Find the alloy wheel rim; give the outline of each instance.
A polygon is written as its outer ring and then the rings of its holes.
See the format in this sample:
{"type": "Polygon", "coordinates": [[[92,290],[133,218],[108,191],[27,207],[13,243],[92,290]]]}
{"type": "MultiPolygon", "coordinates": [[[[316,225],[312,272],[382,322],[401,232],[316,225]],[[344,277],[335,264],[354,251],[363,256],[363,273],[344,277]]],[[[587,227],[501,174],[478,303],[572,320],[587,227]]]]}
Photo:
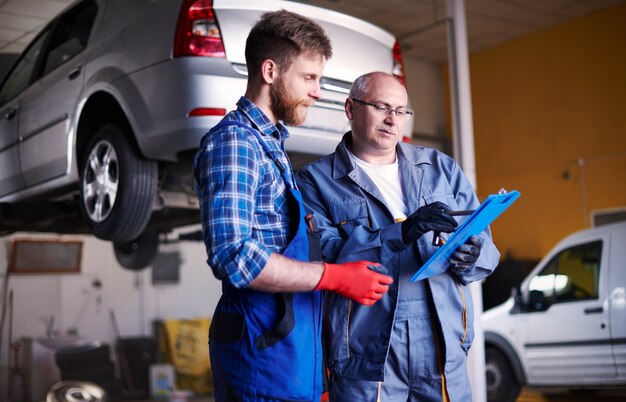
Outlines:
{"type": "Polygon", "coordinates": [[[110,215],[114,207],[119,185],[119,177],[120,173],[118,156],[112,143],[106,140],[100,140],[91,150],[84,168],[82,182],[83,191],[82,194],[82,200],[90,220],[97,222],[101,222],[107,219],[110,215]]]}

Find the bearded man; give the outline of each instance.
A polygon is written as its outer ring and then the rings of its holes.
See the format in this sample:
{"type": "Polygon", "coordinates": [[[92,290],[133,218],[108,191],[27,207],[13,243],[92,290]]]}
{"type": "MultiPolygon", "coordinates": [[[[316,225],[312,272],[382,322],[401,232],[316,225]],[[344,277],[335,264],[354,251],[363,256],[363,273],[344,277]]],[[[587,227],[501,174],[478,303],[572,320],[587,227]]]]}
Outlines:
{"type": "Polygon", "coordinates": [[[247,39],[245,55],[249,74],[246,92],[232,111],[202,139],[194,165],[195,189],[200,205],[204,240],[210,265],[216,278],[222,281],[223,292],[213,317],[209,337],[215,401],[320,401],[322,367],[321,328],[321,290],[332,291],[364,305],[372,305],[386,292],[392,279],[375,271],[378,264],[362,261],[333,264],[308,262],[309,252],[303,205],[284,146],[288,133],[284,124],[297,125],[304,123],[308,109],[321,95],[320,80],[325,62],[332,54],[331,43],[321,27],[310,19],[283,10],[264,14],[252,29],[247,39]]]}

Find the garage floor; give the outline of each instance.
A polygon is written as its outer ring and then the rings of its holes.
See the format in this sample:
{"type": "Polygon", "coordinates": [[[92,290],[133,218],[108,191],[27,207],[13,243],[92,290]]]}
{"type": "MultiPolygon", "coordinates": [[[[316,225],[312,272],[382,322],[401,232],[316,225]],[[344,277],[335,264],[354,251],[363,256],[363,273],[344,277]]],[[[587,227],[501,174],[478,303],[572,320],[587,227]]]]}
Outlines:
{"type": "Polygon", "coordinates": [[[540,392],[536,390],[527,390],[525,389],[517,400],[516,402],[600,402],[621,402],[626,401],[626,390],[622,390],[607,392],[603,392],[593,393],[582,391],[552,390],[543,390],[540,392]]]}
{"type": "MultiPolygon", "coordinates": [[[[570,392],[562,390],[547,390],[543,391],[529,390],[524,389],[516,402],[604,402],[622,402],[626,401],[626,390],[620,390],[609,392],[589,393],[581,392],[570,392]]],[[[214,402],[213,396],[204,396],[202,397],[191,397],[188,402],[214,402]]],[[[150,400],[142,400],[137,402],[153,402],[150,400]]]]}

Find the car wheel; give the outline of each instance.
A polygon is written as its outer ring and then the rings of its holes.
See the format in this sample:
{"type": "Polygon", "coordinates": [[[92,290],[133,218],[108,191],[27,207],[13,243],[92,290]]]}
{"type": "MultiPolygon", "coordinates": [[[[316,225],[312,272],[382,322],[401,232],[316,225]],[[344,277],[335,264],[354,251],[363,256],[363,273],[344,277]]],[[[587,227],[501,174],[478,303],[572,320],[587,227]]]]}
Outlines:
{"type": "Polygon", "coordinates": [[[158,170],[156,162],[147,160],[140,156],[132,143],[128,139],[129,134],[114,124],[106,124],[98,130],[91,141],[83,160],[81,179],[81,210],[93,234],[102,239],[122,242],[134,240],[142,233],[150,218],[157,187],[158,170]]]}
{"type": "Polygon", "coordinates": [[[140,270],[150,265],[155,258],[158,252],[159,238],[158,233],[146,232],[133,241],[129,242],[115,242],[113,245],[116,258],[119,264],[123,267],[132,270],[140,270]]]}
{"type": "Polygon", "coordinates": [[[517,383],[511,366],[507,358],[498,349],[491,347],[487,347],[485,352],[486,356],[486,363],[485,367],[486,371],[487,394],[489,402],[514,402],[520,393],[521,389],[521,385],[517,383]]]}

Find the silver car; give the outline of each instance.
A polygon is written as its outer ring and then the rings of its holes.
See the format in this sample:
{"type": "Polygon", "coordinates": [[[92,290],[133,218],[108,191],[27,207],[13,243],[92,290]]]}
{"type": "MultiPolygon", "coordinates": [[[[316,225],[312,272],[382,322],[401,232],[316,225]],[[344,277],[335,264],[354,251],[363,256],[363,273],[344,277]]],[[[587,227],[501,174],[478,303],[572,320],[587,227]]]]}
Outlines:
{"type": "MultiPolygon", "coordinates": [[[[401,54],[394,36],[367,22],[343,14],[295,2],[246,0],[82,0],[73,4],[48,24],[24,51],[0,87],[0,234],[20,230],[91,234],[114,242],[117,259],[126,268],[144,268],[156,254],[159,235],[177,227],[199,222],[198,204],[192,189],[192,160],[201,137],[227,113],[245,91],[247,75],[244,54],[245,40],[250,29],[263,12],[282,8],[303,14],[321,23],[331,38],[335,55],[326,66],[322,80],[323,98],[310,109],[305,125],[289,128],[292,135],[286,145],[295,167],[334,150],[343,133],[349,129],[342,106],[354,78],[373,70],[392,72],[403,78],[401,54]]],[[[405,125],[405,136],[410,137],[412,120],[405,125]]]]}

